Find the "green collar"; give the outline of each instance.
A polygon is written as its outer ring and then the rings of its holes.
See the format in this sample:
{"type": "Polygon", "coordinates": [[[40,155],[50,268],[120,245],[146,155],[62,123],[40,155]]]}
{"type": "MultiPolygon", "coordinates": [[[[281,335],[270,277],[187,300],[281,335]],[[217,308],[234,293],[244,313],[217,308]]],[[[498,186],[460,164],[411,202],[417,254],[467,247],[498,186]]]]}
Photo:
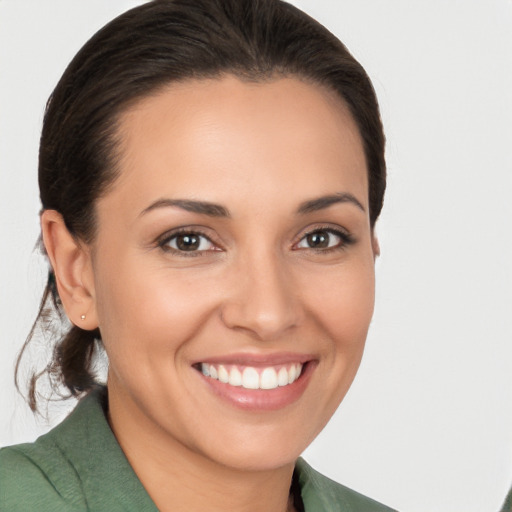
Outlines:
{"type": "Polygon", "coordinates": [[[107,397],[106,387],[99,387],[83,398],[72,412],[62,423],[41,439],[49,437],[48,441],[54,443],[72,465],[81,482],[82,489],[89,510],[121,510],[129,512],[159,512],[131,467],[115,437],[106,419],[107,397]]]}

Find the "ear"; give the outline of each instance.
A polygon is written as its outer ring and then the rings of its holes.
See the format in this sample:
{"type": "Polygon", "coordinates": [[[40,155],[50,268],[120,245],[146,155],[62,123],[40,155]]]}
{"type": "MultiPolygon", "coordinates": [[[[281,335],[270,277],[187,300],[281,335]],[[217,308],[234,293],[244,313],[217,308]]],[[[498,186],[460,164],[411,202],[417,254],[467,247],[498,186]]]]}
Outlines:
{"type": "Polygon", "coordinates": [[[41,225],[43,241],[54,272],[59,296],[68,317],[72,323],[85,330],[91,330],[98,327],[95,300],[93,275],[90,252],[86,245],[81,243],[70,234],[60,213],[54,210],[45,210],[41,216],[41,225]]]}
{"type": "Polygon", "coordinates": [[[372,236],[372,247],[374,256],[374,260],[376,260],[380,255],[380,246],[379,241],[375,233],[373,233],[372,236]]]}

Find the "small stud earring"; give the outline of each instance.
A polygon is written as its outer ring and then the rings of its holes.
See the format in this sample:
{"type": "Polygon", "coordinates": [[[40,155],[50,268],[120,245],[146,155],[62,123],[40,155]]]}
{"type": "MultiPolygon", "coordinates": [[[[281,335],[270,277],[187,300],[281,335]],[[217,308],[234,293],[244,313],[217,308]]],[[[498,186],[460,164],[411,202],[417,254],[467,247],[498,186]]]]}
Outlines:
{"type": "Polygon", "coordinates": [[[81,317],[82,320],[85,320],[86,319],[86,315],[84,314],[82,314],[81,317]]]}

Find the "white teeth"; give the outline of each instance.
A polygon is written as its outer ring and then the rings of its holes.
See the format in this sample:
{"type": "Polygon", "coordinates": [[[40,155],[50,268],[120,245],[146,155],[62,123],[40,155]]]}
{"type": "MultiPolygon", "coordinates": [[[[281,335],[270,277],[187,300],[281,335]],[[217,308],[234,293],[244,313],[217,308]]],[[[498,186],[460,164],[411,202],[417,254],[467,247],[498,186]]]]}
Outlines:
{"type": "Polygon", "coordinates": [[[280,387],[285,386],[289,383],[288,380],[288,373],[285,367],[282,367],[279,371],[277,376],[278,384],[280,387]]]}
{"type": "Polygon", "coordinates": [[[260,389],[269,390],[288,385],[296,381],[301,374],[303,365],[298,363],[281,366],[277,368],[272,366],[258,369],[254,367],[243,367],[242,372],[240,367],[228,365],[216,365],[205,363],[201,363],[200,368],[204,376],[212,378],[235,387],[241,387],[253,390],[260,389]]]}
{"type": "Polygon", "coordinates": [[[296,373],[296,369],[295,365],[292,365],[288,373],[288,383],[290,384],[295,380],[297,376],[296,373]]]}
{"type": "Polygon", "coordinates": [[[242,374],[242,386],[247,389],[259,389],[259,377],[258,373],[256,369],[251,367],[246,367],[242,374]]]}
{"type": "Polygon", "coordinates": [[[235,367],[231,371],[229,375],[229,384],[232,386],[242,386],[242,375],[240,371],[235,367]]]}
{"type": "Polygon", "coordinates": [[[260,379],[260,389],[274,389],[278,387],[277,373],[274,368],[265,368],[262,373],[260,379]]]}
{"type": "Polygon", "coordinates": [[[220,365],[218,369],[218,380],[224,383],[228,383],[229,381],[229,376],[228,372],[224,366],[220,365]]]}

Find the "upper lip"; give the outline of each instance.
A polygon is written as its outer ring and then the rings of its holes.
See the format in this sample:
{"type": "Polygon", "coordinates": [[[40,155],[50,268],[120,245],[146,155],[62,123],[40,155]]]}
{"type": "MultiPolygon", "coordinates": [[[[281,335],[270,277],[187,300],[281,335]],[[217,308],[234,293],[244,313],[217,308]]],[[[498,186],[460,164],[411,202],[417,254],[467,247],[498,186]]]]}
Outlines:
{"type": "Polygon", "coordinates": [[[282,352],[280,353],[267,354],[255,353],[237,353],[221,356],[207,357],[196,362],[194,364],[204,363],[215,364],[226,364],[257,367],[260,366],[274,366],[291,363],[305,363],[316,358],[311,354],[305,354],[289,352],[282,352]]]}

